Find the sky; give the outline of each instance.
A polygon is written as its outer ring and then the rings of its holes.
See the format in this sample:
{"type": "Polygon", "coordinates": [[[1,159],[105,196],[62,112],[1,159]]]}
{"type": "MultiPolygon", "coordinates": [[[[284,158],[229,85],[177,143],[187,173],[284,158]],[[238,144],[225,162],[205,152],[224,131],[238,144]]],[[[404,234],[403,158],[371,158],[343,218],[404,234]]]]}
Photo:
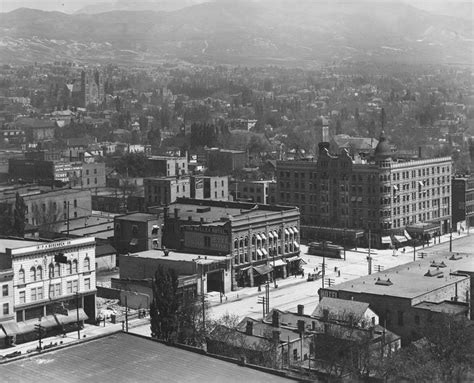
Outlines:
{"type": "MultiPolygon", "coordinates": [[[[123,0],[0,0],[0,12],[9,12],[15,9],[24,7],[27,8],[40,9],[46,11],[58,11],[66,13],[72,13],[88,5],[101,4],[107,4],[125,1],[123,0]]],[[[413,5],[417,6],[423,9],[436,7],[436,5],[444,5],[453,3],[468,2],[470,0],[400,0],[413,5]]],[[[195,0],[195,2],[203,2],[207,0],[195,0]]],[[[377,1],[394,1],[392,0],[374,0],[377,1]]],[[[153,0],[141,0],[147,2],[152,2],[153,0]]],[[[287,0],[290,1],[294,1],[296,5],[298,0],[287,0]]],[[[346,0],[349,1],[359,1],[357,0],[346,0]]]]}

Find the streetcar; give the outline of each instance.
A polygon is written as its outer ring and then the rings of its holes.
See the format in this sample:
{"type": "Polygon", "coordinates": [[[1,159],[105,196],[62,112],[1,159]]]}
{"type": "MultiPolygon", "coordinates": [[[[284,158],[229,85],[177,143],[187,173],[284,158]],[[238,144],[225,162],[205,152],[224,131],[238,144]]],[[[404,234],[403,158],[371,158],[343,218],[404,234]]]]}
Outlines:
{"type": "Polygon", "coordinates": [[[344,248],[341,246],[333,244],[330,242],[311,242],[308,246],[308,255],[324,256],[330,258],[342,258],[344,248]]]}

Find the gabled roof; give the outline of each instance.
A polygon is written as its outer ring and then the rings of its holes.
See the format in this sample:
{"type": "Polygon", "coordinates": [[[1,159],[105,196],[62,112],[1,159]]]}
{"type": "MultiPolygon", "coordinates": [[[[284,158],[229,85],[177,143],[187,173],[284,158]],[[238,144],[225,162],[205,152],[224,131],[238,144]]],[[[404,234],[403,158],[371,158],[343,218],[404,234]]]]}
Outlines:
{"type": "Polygon", "coordinates": [[[369,307],[368,303],[350,300],[346,300],[334,298],[324,297],[314,311],[312,315],[319,318],[324,317],[324,312],[327,310],[331,318],[341,320],[347,320],[349,316],[355,320],[361,320],[369,307]]]}

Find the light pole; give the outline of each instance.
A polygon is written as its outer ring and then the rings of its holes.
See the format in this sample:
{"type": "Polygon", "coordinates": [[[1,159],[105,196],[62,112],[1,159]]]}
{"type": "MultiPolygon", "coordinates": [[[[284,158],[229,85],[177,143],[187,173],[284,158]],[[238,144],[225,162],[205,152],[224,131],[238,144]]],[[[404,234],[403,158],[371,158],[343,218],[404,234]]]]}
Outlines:
{"type": "Polygon", "coordinates": [[[324,290],[325,270],[325,248],[327,243],[324,239],[324,241],[322,241],[322,248],[323,256],[322,273],[322,287],[324,290]]]}
{"type": "Polygon", "coordinates": [[[276,272],[275,263],[276,249],[272,249],[271,251],[273,256],[273,275],[274,287],[277,288],[278,288],[278,286],[276,280],[276,272]]]}
{"type": "Polygon", "coordinates": [[[371,248],[371,232],[369,228],[368,239],[368,254],[367,258],[368,264],[368,274],[371,275],[372,269],[372,265],[371,248]]]}
{"type": "Polygon", "coordinates": [[[343,235],[343,247],[344,261],[346,261],[346,229],[344,226],[343,235]]]}

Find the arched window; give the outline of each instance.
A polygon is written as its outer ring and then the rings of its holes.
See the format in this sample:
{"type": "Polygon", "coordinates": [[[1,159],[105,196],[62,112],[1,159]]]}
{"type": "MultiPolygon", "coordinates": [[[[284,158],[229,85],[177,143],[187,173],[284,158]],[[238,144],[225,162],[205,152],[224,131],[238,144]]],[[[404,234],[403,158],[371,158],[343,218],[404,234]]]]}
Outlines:
{"type": "Polygon", "coordinates": [[[25,272],[23,268],[22,267],[19,271],[19,282],[20,284],[24,284],[25,282],[25,272]]]}
{"type": "Polygon", "coordinates": [[[84,260],[84,271],[89,271],[90,269],[90,260],[87,256],[84,260]]]}
{"type": "Polygon", "coordinates": [[[239,245],[239,243],[238,239],[235,239],[234,242],[234,249],[238,249],[239,245]]]}
{"type": "Polygon", "coordinates": [[[36,271],[36,275],[38,280],[42,280],[43,278],[43,271],[41,266],[38,266],[36,271]]]}
{"type": "Polygon", "coordinates": [[[73,268],[71,260],[70,262],[69,260],[67,266],[68,274],[72,274],[73,272],[73,268]]]}
{"type": "Polygon", "coordinates": [[[31,267],[30,270],[30,281],[32,281],[32,282],[36,281],[37,276],[36,275],[36,269],[35,267],[31,267]]]}
{"type": "Polygon", "coordinates": [[[251,240],[252,245],[255,245],[256,243],[256,237],[254,234],[252,237],[252,242],[251,240]]]}
{"type": "Polygon", "coordinates": [[[73,263],[73,273],[77,273],[78,271],[78,263],[76,259],[74,259],[72,265],[73,263]]]}
{"type": "Polygon", "coordinates": [[[59,277],[60,275],[60,265],[59,263],[55,263],[54,268],[54,272],[56,277],[59,277]]]}
{"type": "Polygon", "coordinates": [[[52,263],[50,264],[49,265],[49,269],[48,267],[49,273],[49,278],[54,278],[55,276],[54,264],[52,263]]]}
{"type": "Polygon", "coordinates": [[[245,246],[248,246],[249,244],[249,240],[247,236],[246,236],[244,240],[245,246]]]}

